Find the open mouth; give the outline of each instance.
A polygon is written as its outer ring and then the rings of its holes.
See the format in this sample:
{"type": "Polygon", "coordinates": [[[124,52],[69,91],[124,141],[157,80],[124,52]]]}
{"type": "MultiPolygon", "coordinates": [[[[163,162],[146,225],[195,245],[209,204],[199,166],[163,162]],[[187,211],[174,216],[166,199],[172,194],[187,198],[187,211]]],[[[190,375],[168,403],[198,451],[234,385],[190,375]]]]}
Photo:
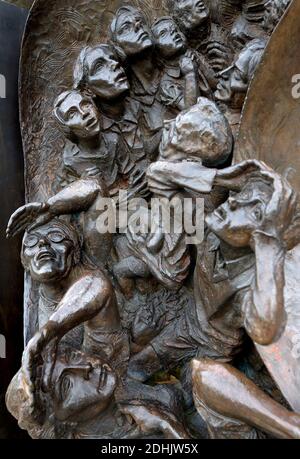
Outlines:
{"type": "Polygon", "coordinates": [[[122,72],[117,76],[116,81],[119,83],[127,82],[127,78],[125,74],[122,72]]]}
{"type": "Polygon", "coordinates": [[[38,262],[51,261],[55,259],[55,257],[53,253],[49,251],[41,251],[36,257],[36,261],[38,262]]]}
{"type": "Polygon", "coordinates": [[[98,120],[96,118],[92,118],[88,120],[86,124],[86,127],[90,129],[94,127],[98,124],[98,120]]]}
{"type": "Polygon", "coordinates": [[[140,42],[147,40],[149,37],[147,33],[146,32],[142,32],[139,36],[137,40],[140,42]]]}

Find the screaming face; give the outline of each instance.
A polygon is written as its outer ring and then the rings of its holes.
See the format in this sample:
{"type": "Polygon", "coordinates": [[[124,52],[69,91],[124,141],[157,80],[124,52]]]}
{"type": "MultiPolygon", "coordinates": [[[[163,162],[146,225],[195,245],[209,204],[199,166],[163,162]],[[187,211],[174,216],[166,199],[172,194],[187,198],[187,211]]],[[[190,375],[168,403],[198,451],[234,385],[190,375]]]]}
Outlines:
{"type": "Polygon", "coordinates": [[[207,226],[222,240],[234,247],[249,247],[253,232],[261,227],[265,214],[266,209],[272,195],[271,189],[269,185],[263,182],[256,181],[248,183],[240,193],[232,193],[228,200],[211,214],[206,217],[207,226]]]}
{"type": "Polygon", "coordinates": [[[72,238],[62,226],[54,222],[26,233],[23,240],[22,257],[23,264],[26,270],[29,271],[33,279],[39,282],[47,283],[56,281],[67,277],[70,272],[73,265],[75,252],[77,249],[72,238]]]}

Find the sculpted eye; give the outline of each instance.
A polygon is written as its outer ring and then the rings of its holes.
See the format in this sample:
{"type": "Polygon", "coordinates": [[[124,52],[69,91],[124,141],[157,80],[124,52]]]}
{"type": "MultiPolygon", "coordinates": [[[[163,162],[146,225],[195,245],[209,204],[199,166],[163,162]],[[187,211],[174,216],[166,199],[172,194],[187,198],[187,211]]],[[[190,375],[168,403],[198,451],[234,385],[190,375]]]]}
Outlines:
{"type": "Polygon", "coordinates": [[[64,234],[62,234],[58,232],[52,232],[48,234],[49,239],[53,242],[55,243],[59,243],[63,241],[65,238],[64,234]]]}
{"type": "Polygon", "coordinates": [[[29,248],[33,248],[34,247],[38,244],[39,238],[35,235],[29,235],[25,238],[24,242],[24,246],[29,248]]]}
{"type": "Polygon", "coordinates": [[[80,105],[82,109],[86,109],[90,108],[90,102],[86,101],[83,101],[80,105]]]}
{"type": "Polygon", "coordinates": [[[162,30],[160,33],[160,37],[165,37],[167,33],[167,30],[162,30]]]}
{"type": "Polygon", "coordinates": [[[119,32],[120,34],[127,33],[130,31],[130,26],[129,24],[125,24],[120,30],[119,32]]]}
{"type": "Polygon", "coordinates": [[[67,115],[67,119],[71,119],[75,117],[74,116],[77,114],[77,110],[76,109],[73,109],[69,110],[69,111],[67,115]]]}
{"type": "Polygon", "coordinates": [[[102,70],[104,66],[104,60],[98,60],[95,64],[93,68],[93,74],[94,74],[102,70]]]}

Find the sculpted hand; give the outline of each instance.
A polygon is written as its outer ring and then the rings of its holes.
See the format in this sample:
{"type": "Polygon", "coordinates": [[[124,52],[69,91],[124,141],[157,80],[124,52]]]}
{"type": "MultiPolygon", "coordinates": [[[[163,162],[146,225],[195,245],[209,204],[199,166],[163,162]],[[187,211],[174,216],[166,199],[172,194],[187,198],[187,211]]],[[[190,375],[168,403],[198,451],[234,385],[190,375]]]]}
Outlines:
{"type": "Polygon", "coordinates": [[[269,203],[266,208],[264,218],[261,226],[258,230],[258,232],[262,232],[267,235],[277,238],[278,240],[282,240],[285,231],[289,226],[294,214],[296,211],[296,194],[287,181],[282,176],[271,170],[262,172],[263,179],[270,181],[270,186],[272,187],[273,193],[269,203]]]}
{"type": "Polygon", "coordinates": [[[8,224],[6,234],[8,238],[13,238],[21,232],[25,230],[30,226],[32,230],[37,227],[45,224],[49,222],[53,217],[50,212],[49,205],[42,203],[30,203],[18,209],[11,217],[8,224]]]}
{"type": "Polygon", "coordinates": [[[220,43],[212,43],[208,45],[206,50],[207,52],[208,57],[211,62],[214,69],[214,70],[218,71],[222,70],[227,67],[228,63],[228,55],[230,55],[231,51],[228,47],[220,43]]]}
{"type": "Polygon", "coordinates": [[[44,355],[44,362],[47,363],[44,367],[43,376],[43,387],[47,389],[51,388],[51,383],[54,369],[56,362],[58,350],[60,340],[57,336],[48,344],[45,350],[44,355]]]}
{"type": "Polygon", "coordinates": [[[132,327],[132,335],[135,343],[141,345],[145,345],[149,343],[154,337],[158,335],[163,328],[165,321],[165,315],[157,308],[152,304],[147,307],[142,308],[138,311],[132,327]]]}
{"type": "Polygon", "coordinates": [[[21,368],[24,381],[27,387],[27,394],[28,396],[32,414],[34,414],[36,407],[36,392],[39,388],[36,387],[37,370],[38,365],[42,364],[44,360],[42,356],[45,346],[47,346],[47,350],[45,357],[45,360],[50,361],[50,358],[53,364],[50,368],[49,372],[44,374],[43,383],[44,387],[48,387],[50,382],[55,364],[58,344],[59,340],[55,339],[49,344],[47,345],[48,341],[47,333],[45,329],[43,329],[37,333],[28,344],[23,354],[22,361],[22,368],[21,368]]]}
{"type": "Polygon", "coordinates": [[[35,334],[35,335],[28,344],[23,354],[22,361],[22,370],[25,381],[30,390],[34,392],[35,388],[36,367],[37,367],[41,352],[45,344],[45,333],[41,330],[35,334]]]}
{"type": "Polygon", "coordinates": [[[181,58],[180,63],[180,68],[183,75],[187,75],[193,72],[195,72],[195,65],[193,55],[191,51],[189,51],[181,58]]]}
{"type": "Polygon", "coordinates": [[[141,430],[145,434],[151,434],[156,432],[160,432],[164,435],[166,439],[188,439],[189,437],[183,426],[181,424],[173,415],[162,410],[155,406],[146,406],[141,404],[141,402],[134,402],[129,405],[125,404],[120,406],[121,411],[128,416],[132,417],[141,430]]]}
{"type": "Polygon", "coordinates": [[[217,170],[215,181],[215,185],[223,187],[233,191],[240,191],[250,178],[257,176],[263,176],[264,173],[271,170],[266,164],[260,161],[256,160],[247,160],[228,168],[217,170]]]}
{"type": "Polygon", "coordinates": [[[88,178],[100,176],[102,175],[100,168],[96,166],[88,168],[87,168],[85,172],[82,177],[83,178],[88,178]]]}

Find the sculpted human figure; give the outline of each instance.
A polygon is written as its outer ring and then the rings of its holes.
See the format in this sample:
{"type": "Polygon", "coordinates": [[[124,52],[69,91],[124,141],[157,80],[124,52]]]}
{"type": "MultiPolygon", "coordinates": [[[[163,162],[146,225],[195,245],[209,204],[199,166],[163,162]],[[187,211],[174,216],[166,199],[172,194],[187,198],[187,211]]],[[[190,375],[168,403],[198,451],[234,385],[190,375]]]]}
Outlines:
{"type": "Polygon", "coordinates": [[[142,115],[138,122],[141,123],[144,140],[144,147],[150,157],[155,157],[160,139],[163,121],[162,105],[158,97],[158,93],[160,82],[160,72],[155,61],[154,42],[150,28],[142,11],[131,6],[124,6],[118,10],[110,26],[110,30],[111,40],[119,53],[126,59],[132,97],[139,102],[142,110],[142,115]]]}
{"type": "Polygon", "coordinates": [[[210,13],[211,21],[223,27],[229,31],[229,37],[230,41],[233,46],[235,51],[245,46],[250,41],[256,38],[259,38],[265,35],[265,31],[263,29],[263,22],[266,11],[266,6],[268,2],[264,0],[206,0],[210,13]]]}
{"type": "Polygon", "coordinates": [[[91,97],[76,90],[72,90],[61,93],[55,101],[53,113],[59,127],[65,135],[67,139],[63,154],[63,175],[62,179],[68,184],[80,178],[91,175],[101,177],[109,189],[115,184],[121,167],[116,143],[112,142],[106,137],[105,133],[101,133],[100,119],[100,115],[94,102],[91,97]]]}
{"type": "Polygon", "coordinates": [[[11,383],[6,396],[7,407],[17,420],[21,428],[27,430],[33,439],[121,439],[148,438],[187,439],[188,435],[182,423],[180,409],[180,394],[175,390],[166,386],[151,387],[127,381],[123,386],[116,373],[106,361],[95,355],[91,355],[68,348],[62,347],[55,357],[48,358],[44,356],[36,368],[35,391],[35,403],[33,407],[30,398],[31,390],[23,376],[21,369],[11,383]]]}
{"type": "MultiPolygon", "coordinates": [[[[253,161],[248,161],[227,169],[217,171],[210,168],[212,178],[198,172],[198,192],[203,192],[217,184],[232,190],[227,201],[206,217],[207,231],[204,242],[197,247],[198,255],[194,280],[195,296],[195,308],[186,310],[180,320],[172,323],[139,354],[132,359],[129,366],[129,374],[142,382],[160,369],[176,366],[188,361],[192,356],[198,356],[200,363],[194,362],[195,397],[198,410],[207,422],[211,436],[218,438],[254,438],[259,435],[255,428],[279,437],[299,438],[299,416],[286,410],[255,387],[254,396],[246,403],[249,408],[241,416],[235,408],[240,402],[240,393],[244,401],[253,386],[244,376],[235,371],[217,366],[216,361],[231,363],[242,350],[246,332],[254,342],[264,346],[277,341],[285,328],[284,291],[284,266],[286,249],[291,248],[290,229],[296,216],[296,195],[284,179],[264,165],[253,161]],[[219,374],[227,375],[221,383],[219,374]],[[212,359],[208,365],[201,359],[212,359]],[[240,390],[230,390],[232,384],[240,390]],[[259,423],[254,422],[259,413],[259,423]],[[198,377],[196,368],[200,370],[198,377]]],[[[174,164],[164,169],[162,162],[150,166],[148,175],[150,190],[163,194],[183,188],[195,194],[197,187],[194,172],[186,174],[174,164]]]]}
{"type": "MultiPolygon", "coordinates": [[[[163,170],[177,168],[183,171],[187,168],[197,178],[204,174],[210,176],[216,172],[203,168],[203,164],[216,167],[227,161],[232,151],[232,135],[227,121],[214,103],[204,98],[199,98],[197,104],[179,114],[176,119],[165,123],[160,149],[159,160],[153,167],[159,167],[163,170]]],[[[129,279],[147,276],[151,273],[157,280],[168,288],[176,289],[180,288],[188,275],[191,261],[189,249],[184,232],[177,234],[172,231],[164,231],[161,212],[151,212],[152,226],[156,230],[143,235],[137,234],[129,227],[127,236],[123,241],[123,252],[129,255],[114,267],[114,272],[120,284],[128,294],[127,288],[129,279]]],[[[185,197],[184,193],[171,193],[167,197],[181,200],[185,197]]],[[[156,194],[153,185],[154,197],[161,197],[162,193],[156,194]]],[[[190,215],[191,221],[194,215],[190,215]]],[[[148,218],[148,208],[146,213],[148,218]]]]}
{"type": "Polygon", "coordinates": [[[74,86],[79,89],[90,94],[94,99],[97,106],[101,114],[102,135],[106,138],[110,149],[113,150],[118,145],[117,157],[123,168],[121,171],[125,173],[132,167],[132,160],[130,155],[139,157],[142,152],[141,143],[137,123],[138,109],[138,105],[128,97],[129,93],[129,83],[124,70],[120,64],[117,55],[111,46],[102,44],[93,48],[89,47],[84,47],[78,57],[74,67],[74,86]]]}
{"type": "MultiPolygon", "coordinates": [[[[126,332],[122,329],[117,302],[111,283],[104,273],[84,259],[78,234],[72,226],[61,219],[55,218],[48,223],[39,225],[36,221],[34,227],[28,228],[23,239],[22,254],[22,262],[25,269],[39,286],[38,306],[38,329],[28,345],[23,357],[23,371],[27,382],[30,386],[34,377],[33,372],[39,355],[50,342],[54,348],[66,336],[65,341],[75,348],[81,349],[91,355],[95,354],[108,360],[112,359],[112,365],[121,374],[125,370],[129,352],[126,332]],[[74,331],[77,326],[82,326],[83,330],[78,329],[74,331]]],[[[28,205],[22,211],[26,218],[26,211],[34,205],[28,205]]]]}
{"type": "Polygon", "coordinates": [[[225,106],[225,113],[229,121],[235,137],[239,126],[241,113],[248,89],[251,81],[263,55],[267,42],[265,39],[257,39],[252,41],[242,50],[237,59],[232,66],[223,71],[215,93],[215,97],[217,101],[225,106]]]}
{"type": "Polygon", "coordinates": [[[129,178],[129,186],[133,194],[138,192],[145,185],[142,172],[149,162],[139,123],[140,111],[140,104],[129,95],[129,82],[115,52],[110,45],[99,45],[93,48],[87,46],[82,50],[75,64],[74,71],[74,86],[91,94],[94,98],[101,115],[101,123],[102,133],[111,151],[116,151],[120,172],[129,178]]]}
{"type": "MultiPolygon", "coordinates": [[[[233,52],[228,35],[228,31],[223,26],[211,21],[210,4],[203,0],[168,0],[168,5],[170,13],[178,24],[182,31],[187,37],[189,46],[199,52],[198,57],[198,65],[201,71],[206,77],[210,88],[214,89],[217,79],[217,73],[227,67],[232,61],[233,52]],[[208,69],[211,67],[213,70],[212,74],[208,69]]],[[[204,93],[203,95],[209,96],[204,93]]]]}
{"type": "Polygon", "coordinates": [[[163,103],[168,108],[163,118],[170,119],[175,117],[179,112],[188,108],[196,103],[199,93],[198,76],[196,66],[192,52],[187,51],[187,43],[185,37],[174,20],[170,17],[162,17],[155,21],[152,27],[152,32],[159,57],[163,70],[160,87],[160,95],[163,103]]]}

